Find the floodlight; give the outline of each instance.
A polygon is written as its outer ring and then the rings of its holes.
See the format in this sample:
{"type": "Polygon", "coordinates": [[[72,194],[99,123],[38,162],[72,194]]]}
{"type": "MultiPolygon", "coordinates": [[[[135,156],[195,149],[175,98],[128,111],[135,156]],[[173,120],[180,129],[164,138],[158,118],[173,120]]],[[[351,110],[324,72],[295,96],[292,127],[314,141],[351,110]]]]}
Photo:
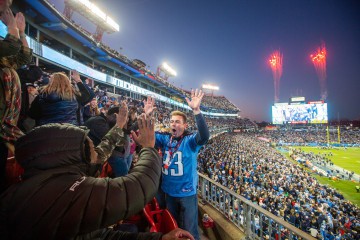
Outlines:
{"type": "Polygon", "coordinates": [[[202,87],[204,89],[215,90],[219,90],[219,87],[214,85],[207,84],[203,84],[202,87]]]}
{"type": "Polygon", "coordinates": [[[99,17],[104,20],[106,20],[106,14],[102,11],[96,6],[93,4],[92,5],[90,9],[93,13],[94,13],[99,17]]]}
{"type": "Polygon", "coordinates": [[[112,27],[117,31],[119,31],[119,26],[111,17],[107,16],[106,19],[107,24],[108,24],[112,27]]]}
{"type": "Polygon", "coordinates": [[[177,75],[176,71],[171,68],[165,61],[162,65],[162,69],[165,73],[166,74],[170,76],[175,76],[177,75]]]}

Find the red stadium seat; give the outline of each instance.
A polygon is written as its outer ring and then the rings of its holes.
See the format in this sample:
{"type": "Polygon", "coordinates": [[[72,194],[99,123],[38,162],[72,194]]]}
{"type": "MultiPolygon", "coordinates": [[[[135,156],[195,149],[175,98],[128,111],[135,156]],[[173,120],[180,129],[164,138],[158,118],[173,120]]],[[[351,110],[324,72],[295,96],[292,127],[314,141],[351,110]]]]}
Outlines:
{"type": "Polygon", "coordinates": [[[161,232],[165,234],[178,227],[178,226],[175,220],[171,214],[167,209],[160,209],[158,204],[155,198],[154,198],[152,202],[148,203],[143,210],[143,212],[150,225],[150,232],[161,232]]]}
{"type": "Polygon", "coordinates": [[[176,221],[171,214],[167,209],[164,209],[163,212],[160,227],[160,232],[167,233],[176,228],[178,228],[177,222],[176,221]]]}

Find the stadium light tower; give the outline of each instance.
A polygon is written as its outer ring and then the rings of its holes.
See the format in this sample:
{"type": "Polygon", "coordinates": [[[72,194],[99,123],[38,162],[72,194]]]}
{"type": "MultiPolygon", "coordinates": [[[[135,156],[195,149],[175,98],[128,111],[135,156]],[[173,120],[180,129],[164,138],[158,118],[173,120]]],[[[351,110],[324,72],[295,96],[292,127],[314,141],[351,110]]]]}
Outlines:
{"type": "Polygon", "coordinates": [[[104,33],[104,32],[111,33],[119,31],[119,25],[109,16],[94,4],[88,0],[64,0],[65,7],[64,12],[65,17],[71,20],[74,11],[76,11],[83,16],[95,24],[97,28],[94,37],[96,41],[100,42],[104,33]]]}
{"type": "Polygon", "coordinates": [[[157,74],[156,75],[166,80],[168,80],[169,77],[173,77],[177,76],[177,75],[176,71],[165,62],[162,65],[158,66],[157,70],[157,74]],[[161,76],[161,73],[164,73],[164,76],[161,76]]]}
{"type": "Polygon", "coordinates": [[[204,89],[207,90],[211,91],[212,95],[213,98],[213,95],[214,91],[218,91],[219,90],[219,86],[218,86],[211,84],[203,84],[202,87],[203,91],[204,89]]]}

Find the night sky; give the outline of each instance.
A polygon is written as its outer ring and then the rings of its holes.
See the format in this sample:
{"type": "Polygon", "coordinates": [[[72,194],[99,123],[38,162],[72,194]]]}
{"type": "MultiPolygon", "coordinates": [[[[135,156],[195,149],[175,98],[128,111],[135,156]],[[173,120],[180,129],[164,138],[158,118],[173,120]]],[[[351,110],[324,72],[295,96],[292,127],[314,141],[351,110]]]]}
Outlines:
{"type": "MultiPolygon", "coordinates": [[[[139,59],[145,62],[154,73],[158,65],[166,61],[178,72],[177,76],[168,80],[183,89],[200,88],[203,83],[213,83],[221,88],[216,94],[225,96],[241,109],[241,116],[258,121],[271,121],[271,106],[274,102],[274,89],[272,73],[268,63],[269,55],[279,48],[283,55],[283,74],[280,81],[280,102],[287,102],[290,96],[305,96],[307,100],[320,100],[320,85],[313,65],[309,56],[324,40],[327,50],[327,79],[329,119],[337,119],[339,113],[340,119],[360,119],[360,1],[307,0],[295,1],[285,0],[281,1],[203,0],[98,0],[93,2],[114,19],[120,26],[120,31],[111,35],[104,35],[103,42],[132,59],[139,59]]],[[[96,27],[75,13],[73,19],[91,32],[95,32],[96,27]]],[[[63,0],[49,0],[62,12],[63,8],[63,0]]]]}

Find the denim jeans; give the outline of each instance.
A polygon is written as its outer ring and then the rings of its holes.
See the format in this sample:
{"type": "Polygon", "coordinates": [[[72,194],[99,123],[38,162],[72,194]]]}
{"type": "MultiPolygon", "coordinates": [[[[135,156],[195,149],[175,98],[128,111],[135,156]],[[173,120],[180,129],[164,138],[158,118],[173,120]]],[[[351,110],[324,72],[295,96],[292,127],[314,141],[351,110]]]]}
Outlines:
{"type": "Polygon", "coordinates": [[[185,230],[190,232],[196,240],[200,240],[198,229],[198,203],[196,194],[192,196],[184,197],[172,197],[167,194],[165,196],[167,208],[176,220],[179,227],[185,230]]]}
{"type": "Polygon", "coordinates": [[[123,157],[115,156],[111,156],[108,160],[108,162],[110,165],[112,169],[113,173],[115,177],[119,177],[127,175],[128,171],[128,165],[125,158],[123,157]]]}
{"type": "Polygon", "coordinates": [[[160,179],[160,184],[159,184],[160,186],[157,193],[155,197],[157,201],[159,206],[161,209],[165,209],[166,207],[165,193],[162,191],[161,186],[161,181],[160,179]]]}

